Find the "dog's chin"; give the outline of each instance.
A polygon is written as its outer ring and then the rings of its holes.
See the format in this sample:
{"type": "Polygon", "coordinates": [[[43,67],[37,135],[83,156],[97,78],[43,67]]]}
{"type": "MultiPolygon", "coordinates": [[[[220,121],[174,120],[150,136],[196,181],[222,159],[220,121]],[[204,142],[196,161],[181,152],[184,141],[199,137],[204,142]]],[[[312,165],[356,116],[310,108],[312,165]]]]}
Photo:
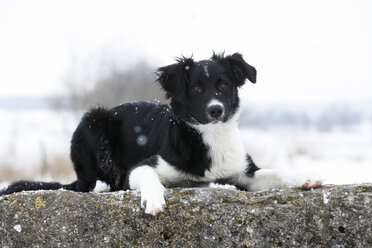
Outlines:
{"type": "Polygon", "coordinates": [[[214,119],[212,120],[211,120],[207,123],[205,124],[219,124],[225,122],[223,119],[214,119]]]}
{"type": "Polygon", "coordinates": [[[190,118],[185,122],[191,125],[211,125],[220,124],[225,122],[228,121],[228,117],[227,119],[226,116],[222,116],[224,117],[216,118],[206,117],[201,119],[197,118],[199,119],[192,117],[190,118]]]}
{"type": "Polygon", "coordinates": [[[220,118],[208,118],[202,122],[201,122],[198,124],[205,125],[214,125],[223,123],[227,121],[228,120],[224,120],[226,119],[222,117],[220,118]]]}

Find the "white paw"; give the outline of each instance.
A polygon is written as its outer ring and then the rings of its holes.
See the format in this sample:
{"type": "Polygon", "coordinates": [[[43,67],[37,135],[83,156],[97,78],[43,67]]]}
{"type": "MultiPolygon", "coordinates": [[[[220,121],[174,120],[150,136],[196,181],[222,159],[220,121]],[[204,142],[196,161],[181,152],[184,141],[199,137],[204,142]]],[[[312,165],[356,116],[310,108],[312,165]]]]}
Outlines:
{"type": "Polygon", "coordinates": [[[307,190],[314,189],[318,188],[322,186],[322,180],[312,180],[308,179],[304,184],[302,184],[301,188],[307,190]]]}
{"type": "Polygon", "coordinates": [[[102,192],[106,192],[110,191],[110,186],[104,182],[99,180],[97,180],[96,183],[96,185],[93,191],[93,192],[98,193],[102,192]]]}
{"type": "Polygon", "coordinates": [[[141,193],[141,208],[145,208],[145,213],[148,214],[154,215],[154,216],[162,212],[165,206],[164,192],[164,188],[162,185],[161,187],[157,187],[152,189],[143,190],[141,193]]]}

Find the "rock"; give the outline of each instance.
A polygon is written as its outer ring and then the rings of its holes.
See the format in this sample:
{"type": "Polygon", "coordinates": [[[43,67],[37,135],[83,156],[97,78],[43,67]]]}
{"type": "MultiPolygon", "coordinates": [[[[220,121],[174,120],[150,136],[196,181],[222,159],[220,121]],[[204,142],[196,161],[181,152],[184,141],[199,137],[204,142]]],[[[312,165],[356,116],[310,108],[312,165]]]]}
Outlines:
{"type": "Polygon", "coordinates": [[[360,185],[326,186],[319,189],[308,191],[297,189],[286,189],[251,192],[226,189],[206,188],[174,188],[166,191],[167,209],[156,217],[145,214],[140,207],[139,193],[131,191],[108,193],[79,193],[67,191],[51,191],[21,192],[0,198],[0,247],[165,247],[334,247],[372,247],[372,184],[362,184],[360,185]]]}

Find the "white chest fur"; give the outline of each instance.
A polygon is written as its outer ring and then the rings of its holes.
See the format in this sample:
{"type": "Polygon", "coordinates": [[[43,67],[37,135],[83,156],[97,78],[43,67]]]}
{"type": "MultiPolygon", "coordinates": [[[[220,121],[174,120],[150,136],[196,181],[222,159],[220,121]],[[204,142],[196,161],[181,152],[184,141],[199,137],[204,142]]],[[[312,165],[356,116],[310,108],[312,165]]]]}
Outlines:
{"type": "Polygon", "coordinates": [[[235,174],[243,172],[246,168],[246,154],[242,143],[240,139],[237,121],[233,119],[225,123],[210,124],[194,126],[202,135],[204,143],[209,146],[209,154],[212,162],[211,169],[205,172],[205,179],[212,180],[229,177],[235,174]]]}
{"type": "Polygon", "coordinates": [[[205,170],[205,177],[197,177],[189,175],[178,170],[159,157],[159,162],[155,170],[158,174],[162,182],[171,184],[184,180],[207,181],[212,181],[218,179],[231,177],[244,172],[247,166],[246,155],[243,145],[240,139],[237,120],[234,118],[225,123],[221,123],[202,125],[194,125],[193,127],[199,131],[202,136],[204,142],[209,148],[209,155],[211,159],[211,166],[210,170],[205,170]]]}

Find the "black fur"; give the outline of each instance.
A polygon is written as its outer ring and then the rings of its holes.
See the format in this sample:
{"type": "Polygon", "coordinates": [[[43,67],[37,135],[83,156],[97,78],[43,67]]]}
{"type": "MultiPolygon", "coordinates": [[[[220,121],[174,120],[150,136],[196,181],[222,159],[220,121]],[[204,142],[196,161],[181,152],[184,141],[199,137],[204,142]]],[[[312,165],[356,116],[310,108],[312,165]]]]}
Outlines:
{"type": "Polygon", "coordinates": [[[54,182],[49,183],[43,182],[35,182],[23,181],[19,181],[12,184],[12,185],[0,192],[0,195],[5,195],[26,190],[53,190],[62,188],[62,186],[60,183],[54,182]]]}
{"type": "MultiPolygon", "coordinates": [[[[129,189],[128,180],[129,172],[135,167],[144,164],[156,166],[158,155],[181,171],[194,176],[203,177],[205,172],[211,167],[211,159],[208,153],[209,148],[203,141],[201,134],[191,126],[195,124],[206,124],[216,122],[226,122],[235,114],[239,106],[238,87],[242,86],[246,79],[256,83],[256,70],[245,62],[240,53],[228,56],[214,54],[210,60],[196,62],[191,58],[179,58],[175,64],[159,68],[157,72],[158,77],[157,81],[170,99],[170,105],[161,105],[145,102],[126,103],[109,110],[101,107],[93,109],[85,114],[73,135],[71,143],[71,157],[77,177],[77,181],[67,185],[62,185],[58,183],[41,183],[21,181],[13,184],[0,194],[7,194],[23,190],[52,189],[62,188],[76,191],[85,192],[91,191],[95,186],[97,179],[105,182],[110,185],[111,190],[129,189]],[[224,105],[224,114],[220,116],[212,116],[204,108],[213,97],[224,105]]],[[[253,176],[254,172],[258,169],[248,155],[247,160],[247,176],[253,176]]]]}

